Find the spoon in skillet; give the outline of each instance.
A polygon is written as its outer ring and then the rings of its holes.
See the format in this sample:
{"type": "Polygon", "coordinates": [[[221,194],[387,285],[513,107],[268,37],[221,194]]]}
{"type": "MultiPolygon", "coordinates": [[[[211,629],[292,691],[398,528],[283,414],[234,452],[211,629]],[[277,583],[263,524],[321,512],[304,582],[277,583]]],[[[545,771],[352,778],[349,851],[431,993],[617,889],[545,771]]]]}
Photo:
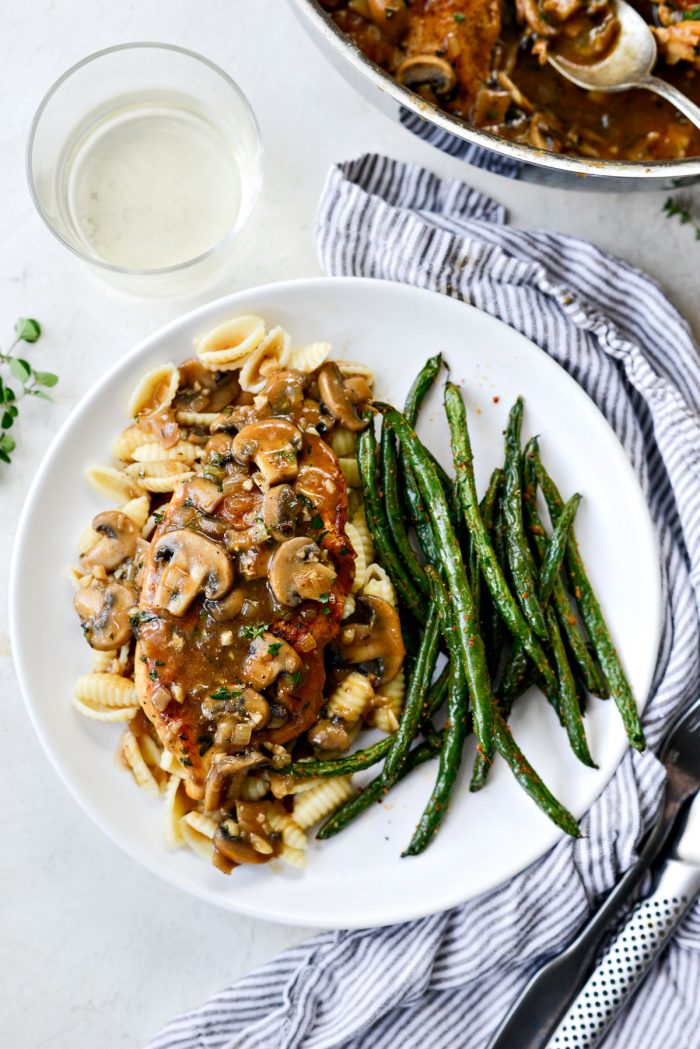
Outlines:
{"type": "Polygon", "coordinates": [[[550,52],[547,57],[551,65],[561,74],[578,86],[587,90],[614,92],[636,88],[645,88],[663,97],[700,129],[700,107],[693,102],[680,90],[664,80],[651,74],[657,58],[656,40],[648,24],[626,0],[611,0],[611,5],[619,23],[619,34],[615,45],[601,61],[591,64],[580,64],[550,52]]]}
{"type": "Polygon", "coordinates": [[[664,801],[658,820],[643,844],[637,860],[609,895],[569,947],[542,967],[531,980],[507,1016],[490,1044],[488,1049],[544,1049],[585,980],[603,939],[623,910],[633,899],[643,877],[658,856],[669,837],[683,804],[700,790],[700,698],[670,727],[658,754],[667,774],[664,801]]]}

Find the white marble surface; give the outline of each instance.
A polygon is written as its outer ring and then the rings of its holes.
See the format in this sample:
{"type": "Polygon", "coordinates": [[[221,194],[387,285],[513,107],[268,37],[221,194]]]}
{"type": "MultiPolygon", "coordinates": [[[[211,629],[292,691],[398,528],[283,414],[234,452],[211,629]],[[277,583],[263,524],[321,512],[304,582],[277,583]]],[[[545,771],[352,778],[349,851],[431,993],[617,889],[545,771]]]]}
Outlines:
{"type": "MultiPolygon", "coordinates": [[[[18,450],[10,470],[0,465],[0,588],[5,592],[12,539],[24,493],[52,435],[75,402],[109,363],[135,341],[192,305],[237,287],[319,273],[312,233],[316,202],[330,162],[373,150],[420,162],[443,174],[463,177],[505,203],[515,224],[548,227],[584,236],[653,273],[700,334],[700,249],[690,230],[662,217],[663,194],[590,195],[539,189],[476,172],[416,141],[358,98],[317,53],[282,0],[118,0],[27,0],[4,5],[0,43],[0,200],[0,342],[7,343],[17,314],[39,317],[46,333],[32,354],[38,367],[60,372],[55,406],[33,403],[22,411],[18,450]],[[101,47],[134,40],[161,40],[197,49],[222,65],[242,84],[259,116],[267,152],[267,176],[250,243],[232,275],[188,301],[140,301],[122,296],[98,282],[49,235],[34,212],[24,183],[23,154],[29,119],[46,88],[70,64],[101,47]]],[[[305,935],[304,931],[236,918],[188,898],[134,865],[93,826],[63,788],[33,736],[18,693],[7,635],[6,601],[0,609],[0,762],[4,797],[0,859],[0,985],[3,989],[0,1049],[134,1049],[176,1012],[197,1002],[305,935]]],[[[700,208],[700,193],[689,194],[700,208]]]]}

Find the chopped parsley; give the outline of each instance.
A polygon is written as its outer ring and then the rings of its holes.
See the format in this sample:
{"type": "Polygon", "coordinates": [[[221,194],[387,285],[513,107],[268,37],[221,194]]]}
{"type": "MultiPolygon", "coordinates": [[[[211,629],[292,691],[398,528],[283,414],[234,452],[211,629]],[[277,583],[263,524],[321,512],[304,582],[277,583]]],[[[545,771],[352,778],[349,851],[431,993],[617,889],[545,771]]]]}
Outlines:
{"type": "Polygon", "coordinates": [[[330,598],[330,594],[328,593],[323,593],[318,598],[319,602],[323,604],[327,604],[330,598]]]}
{"type": "Polygon", "coordinates": [[[152,516],[153,516],[154,521],[158,524],[162,522],[164,518],[164,513],[159,511],[154,511],[152,516]]]}
{"type": "Polygon", "coordinates": [[[240,631],[241,636],[247,639],[257,639],[270,628],[268,623],[260,623],[255,625],[251,624],[243,626],[240,631]]]}
{"type": "Polygon", "coordinates": [[[160,667],[165,666],[165,662],[161,660],[156,659],[154,662],[156,667],[160,667]]]}
{"type": "Polygon", "coordinates": [[[225,686],[221,686],[209,695],[211,699],[218,700],[239,700],[243,694],[241,689],[233,690],[228,690],[225,686]]]}
{"type": "Polygon", "coordinates": [[[460,23],[464,22],[465,20],[465,15],[460,13],[457,13],[453,15],[455,22],[460,23]]]}
{"type": "Polygon", "coordinates": [[[184,766],[191,767],[192,765],[192,761],[187,757],[185,758],[180,758],[180,763],[184,766]]]}
{"type": "Polygon", "coordinates": [[[132,630],[137,630],[142,624],[158,620],[158,616],[151,612],[138,610],[129,615],[129,624],[132,630]]]}
{"type": "Polygon", "coordinates": [[[268,646],[268,652],[273,658],[278,655],[282,647],[283,641],[271,643],[268,646]]]}
{"type": "Polygon", "coordinates": [[[154,682],[158,680],[159,676],[157,670],[153,669],[149,672],[149,678],[154,682]]]}
{"type": "Polygon", "coordinates": [[[310,526],[315,529],[323,529],[324,524],[323,519],[317,514],[310,520],[310,526]]]}
{"type": "MultiPolygon", "coordinates": [[[[683,201],[669,197],[666,200],[663,206],[663,210],[668,218],[677,217],[681,225],[689,225],[693,228],[696,240],[700,240],[700,223],[695,217],[689,207],[683,201]]],[[[700,11],[700,7],[696,10],[700,11]]]]}
{"type": "Polygon", "coordinates": [[[213,740],[211,736],[207,735],[200,735],[197,739],[199,755],[202,756],[210,749],[213,744],[213,740]]]}
{"type": "Polygon", "coordinates": [[[301,678],[301,671],[296,671],[290,674],[291,679],[294,685],[298,684],[301,678]]]}

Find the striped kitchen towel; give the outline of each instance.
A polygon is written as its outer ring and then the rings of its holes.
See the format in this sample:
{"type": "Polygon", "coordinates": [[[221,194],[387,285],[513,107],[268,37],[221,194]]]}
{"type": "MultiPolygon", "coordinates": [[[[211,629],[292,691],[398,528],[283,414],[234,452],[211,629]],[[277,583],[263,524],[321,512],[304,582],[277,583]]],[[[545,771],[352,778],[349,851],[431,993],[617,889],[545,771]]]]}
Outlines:
{"type": "MultiPolygon", "coordinates": [[[[320,204],[317,235],[322,265],[329,274],[369,276],[407,282],[459,297],[507,322],[542,347],[576,378],[598,405],[618,435],[646,493],[659,539],[666,611],[659,660],[643,723],[653,749],[671,718],[700,693],[700,635],[698,609],[700,573],[700,359],[687,325],[651,278],[585,242],[563,235],[509,228],[499,207],[461,182],[442,180],[426,171],[375,155],[333,167],[320,204]]],[[[503,886],[452,911],[393,928],[325,933],[288,951],[195,1010],[175,1019],[149,1043],[148,1049],[390,1049],[419,1045],[424,1049],[482,1049],[534,969],[568,943],[585,918],[596,896],[611,887],[634,857],[637,840],[659,806],[663,772],[652,752],[628,752],[613,779],[585,818],[581,841],[563,840],[542,859],[503,886]]],[[[700,1045],[700,906],[695,906],[640,992],[607,1036],[606,1049],[697,1049],[700,1045]]]]}

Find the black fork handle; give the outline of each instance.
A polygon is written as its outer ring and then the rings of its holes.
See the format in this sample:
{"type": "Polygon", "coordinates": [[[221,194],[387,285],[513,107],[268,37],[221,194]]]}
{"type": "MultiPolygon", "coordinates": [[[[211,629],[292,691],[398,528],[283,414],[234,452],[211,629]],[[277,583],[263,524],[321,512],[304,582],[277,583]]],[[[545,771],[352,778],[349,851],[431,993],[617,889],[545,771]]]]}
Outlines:
{"type": "Polygon", "coordinates": [[[675,790],[667,784],[662,814],[648,836],[638,858],[569,947],[542,967],[531,980],[509,1013],[490,1044],[488,1049],[543,1049],[564,1017],[568,1008],[585,982],[592,963],[606,934],[615,920],[632,900],[641,880],[659,854],[670,833],[687,792],[675,790]]]}

